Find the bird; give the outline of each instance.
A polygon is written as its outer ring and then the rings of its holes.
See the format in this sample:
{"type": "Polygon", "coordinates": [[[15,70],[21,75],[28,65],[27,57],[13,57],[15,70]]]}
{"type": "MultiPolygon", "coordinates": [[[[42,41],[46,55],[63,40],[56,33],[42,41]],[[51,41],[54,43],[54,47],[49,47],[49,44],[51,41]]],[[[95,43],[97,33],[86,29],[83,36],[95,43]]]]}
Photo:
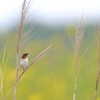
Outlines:
{"type": "Polygon", "coordinates": [[[21,56],[20,61],[20,65],[23,69],[24,70],[27,68],[28,64],[28,59],[29,53],[25,53],[21,56]]]}

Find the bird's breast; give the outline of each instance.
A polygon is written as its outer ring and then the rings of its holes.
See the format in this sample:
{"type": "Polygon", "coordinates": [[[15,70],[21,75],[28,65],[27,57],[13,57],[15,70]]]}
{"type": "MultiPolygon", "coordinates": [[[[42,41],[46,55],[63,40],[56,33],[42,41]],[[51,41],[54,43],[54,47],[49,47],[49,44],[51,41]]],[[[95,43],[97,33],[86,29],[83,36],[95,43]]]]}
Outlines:
{"type": "Polygon", "coordinates": [[[26,67],[28,64],[28,59],[20,59],[20,64],[23,68],[27,68],[26,67]]]}

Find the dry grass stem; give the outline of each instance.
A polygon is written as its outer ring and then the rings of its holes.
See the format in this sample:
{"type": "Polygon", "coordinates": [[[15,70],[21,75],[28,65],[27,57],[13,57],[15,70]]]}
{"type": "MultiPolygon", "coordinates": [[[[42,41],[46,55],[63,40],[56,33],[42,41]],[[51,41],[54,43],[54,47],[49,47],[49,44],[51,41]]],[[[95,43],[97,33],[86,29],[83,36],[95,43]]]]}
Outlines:
{"type": "Polygon", "coordinates": [[[3,56],[2,63],[1,67],[4,67],[5,59],[6,52],[7,46],[7,44],[6,44],[4,49],[3,56]]]}
{"type": "Polygon", "coordinates": [[[98,100],[97,99],[98,90],[100,78],[100,23],[98,26],[98,43],[99,47],[98,52],[98,71],[96,81],[95,92],[94,96],[94,100],[98,100]]]}
{"type": "Polygon", "coordinates": [[[16,94],[18,82],[21,77],[31,65],[33,65],[37,60],[41,58],[41,56],[43,56],[51,47],[51,45],[44,50],[30,63],[25,70],[24,70],[19,74],[18,72],[19,66],[20,52],[21,46],[27,42],[34,34],[35,36],[35,33],[28,37],[27,37],[29,33],[30,33],[33,28],[28,31],[27,32],[23,34],[23,30],[26,19],[28,16],[30,6],[31,0],[23,0],[23,3],[21,13],[21,18],[19,27],[18,36],[17,45],[16,60],[16,65],[15,72],[16,78],[13,89],[14,91],[14,99],[12,100],[16,100],[16,94]],[[21,40],[24,38],[25,41],[21,43],[21,40]]]}
{"type": "Polygon", "coordinates": [[[25,33],[23,34],[21,38],[24,38],[26,36],[30,33],[31,33],[31,32],[34,27],[34,25],[32,28],[25,33]]]}
{"type": "Polygon", "coordinates": [[[4,75],[5,73],[6,67],[9,60],[10,55],[8,55],[7,60],[6,58],[5,65],[3,71],[4,75]]]}
{"type": "Polygon", "coordinates": [[[30,39],[37,33],[35,31],[35,33],[30,36],[31,37],[26,38],[26,40],[20,45],[22,46],[30,39]]]}
{"type": "Polygon", "coordinates": [[[76,29],[75,39],[74,50],[75,51],[74,55],[75,59],[75,61],[74,65],[75,63],[74,68],[75,73],[74,80],[74,89],[73,100],[76,100],[76,93],[77,85],[77,81],[78,67],[78,56],[81,44],[84,34],[83,23],[83,14],[81,18],[81,19],[77,28],[76,29]]]}
{"type": "Polygon", "coordinates": [[[87,52],[93,43],[92,41],[91,43],[85,51],[84,51],[83,56],[84,58],[84,56],[87,52]]]}
{"type": "Polygon", "coordinates": [[[4,48],[3,56],[2,61],[2,65],[0,67],[0,92],[2,96],[2,100],[4,100],[5,99],[4,94],[4,71],[6,67],[6,65],[8,61],[8,58],[5,62],[5,58],[7,47],[7,42],[4,48]]]}
{"type": "Polygon", "coordinates": [[[4,100],[4,96],[3,87],[3,75],[1,65],[0,68],[0,91],[2,98],[2,100],[4,100]]]}
{"type": "Polygon", "coordinates": [[[69,38],[73,48],[74,48],[74,47],[73,38],[72,40],[70,35],[69,33],[69,38]]]}
{"type": "Polygon", "coordinates": [[[25,70],[23,70],[17,78],[14,84],[14,88],[16,86],[18,82],[21,77],[26,71],[29,67],[30,69],[30,65],[31,67],[35,62],[41,58],[41,56],[43,56],[51,47],[51,45],[48,47],[35,57],[35,59],[29,64],[25,70]]]}
{"type": "MultiPolygon", "coordinates": [[[[22,8],[21,11],[21,15],[19,27],[18,36],[17,45],[16,58],[16,65],[15,74],[16,78],[15,83],[17,81],[18,77],[18,71],[19,61],[20,55],[19,57],[20,53],[20,44],[22,43],[20,43],[22,35],[23,28],[25,21],[26,18],[29,11],[30,5],[31,0],[23,0],[22,8]]],[[[16,100],[16,93],[17,85],[18,84],[14,85],[14,100],[16,100]]]]}

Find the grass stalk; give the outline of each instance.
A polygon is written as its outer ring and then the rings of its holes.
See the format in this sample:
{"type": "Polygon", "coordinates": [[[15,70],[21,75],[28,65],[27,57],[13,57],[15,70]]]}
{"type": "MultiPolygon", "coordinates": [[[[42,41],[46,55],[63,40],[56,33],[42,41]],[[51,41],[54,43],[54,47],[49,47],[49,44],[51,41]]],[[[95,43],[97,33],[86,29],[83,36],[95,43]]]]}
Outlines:
{"type": "MultiPolygon", "coordinates": [[[[29,1],[27,0],[23,0],[23,2],[21,12],[21,16],[20,21],[18,34],[17,45],[16,58],[16,65],[15,74],[16,78],[15,83],[17,82],[18,76],[18,69],[20,56],[20,44],[22,43],[20,43],[22,35],[23,27],[26,17],[28,13],[28,11],[30,0],[29,1]]],[[[16,100],[16,94],[17,84],[15,84],[14,87],[14,100],[16,100]]]]}
{"type": "Polygon", "coordinates": [[[94,100],[97,100],[98,89],[99,85],[100,77],[100,23],[98,26],[98,46],[99,44],[98,49],[98,71],[96,79],[95,91],[94,96],[94,100]]]}
{"type": "Polygon", "coordinates": [[[51,45],[49,46],[39,54],[35,57],[32,61],[26,68],[26,69],[21,72],[17,78],[14,84],[14,88],[16,86],[19,80],[22,76],[27,70],[28,68],[29,70],[30,66],[32,66],[35,62],[41,58],[41,56],[43,56],[51,47],[51,45]]]}
{"type": "Polygon", "coordinates": [[[83,37],[84,33],[83,24],[83,16],[82,14],[81,19],[77,28],[76,29],[75,39],[74,50],[74,62],[75,60],[74,65],[74,87],[73,100],[76,100],[76,94],[77,86],[77,82],[78,68],[78,58],[79,54],[78,56],[80,48],[83,37]]]}
{"type": "Polygon", "coordinates": [[[35,59],[33,59],[33,60],[27,67],[27,68],[20,73],[18,73],[19,65],[20,54],[21,46],[35,34],[32,35],[28,38],[22,43],[21,42],[22,38],[26,36],[28,34],[30,34],[28,33],[32,30],[30,30],[26,33],[23,34],[24,25],[27,17],[28,17],[28,14],[30,6],[31,0],[23,0],[23,3],[21,13],[21,17],[19,27],[18,35],[17,44],[16,57],[16,61],[15,76],[15,80],[13,89],[14,95],[14,96],[13,100],[17,100],[16,99],[17,85],[19,80],[29,67],[33,65],[37,60],[41,58],[41,56],[43,56],[51,47],[51,45],[44,50],[39,54],[37,55],[35,59]]]}
{"type": "Polygon", "coordinates": [[[7,63],[5,60],[6,51],[7,47],[7,43],[4,48],[3,56],[2,61],[2,65],[0,65],[0,91],[2,98],[2,100],[5,100],[4,91],[4,70],[6,66],[5,67],[5,63],[7,63]]]}
{"type": "Polygon", "coordinates": [[[1,65],[0,68],[0,91],[2,98],[2,100],[4,100],[4,97],[3,86],[4,88],[3,83],[3,75],[1,65]]]}

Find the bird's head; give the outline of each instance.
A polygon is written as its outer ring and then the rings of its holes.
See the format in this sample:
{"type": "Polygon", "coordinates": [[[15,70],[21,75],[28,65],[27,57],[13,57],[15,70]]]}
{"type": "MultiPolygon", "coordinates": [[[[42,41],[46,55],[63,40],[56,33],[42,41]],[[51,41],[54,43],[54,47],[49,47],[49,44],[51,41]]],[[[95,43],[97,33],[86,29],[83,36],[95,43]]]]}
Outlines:
{"type": "Polygon", "coordinates": [[[29,53],[24,53],[21,58],[24,59],[28,57],[29,55],[29,53]]]}

